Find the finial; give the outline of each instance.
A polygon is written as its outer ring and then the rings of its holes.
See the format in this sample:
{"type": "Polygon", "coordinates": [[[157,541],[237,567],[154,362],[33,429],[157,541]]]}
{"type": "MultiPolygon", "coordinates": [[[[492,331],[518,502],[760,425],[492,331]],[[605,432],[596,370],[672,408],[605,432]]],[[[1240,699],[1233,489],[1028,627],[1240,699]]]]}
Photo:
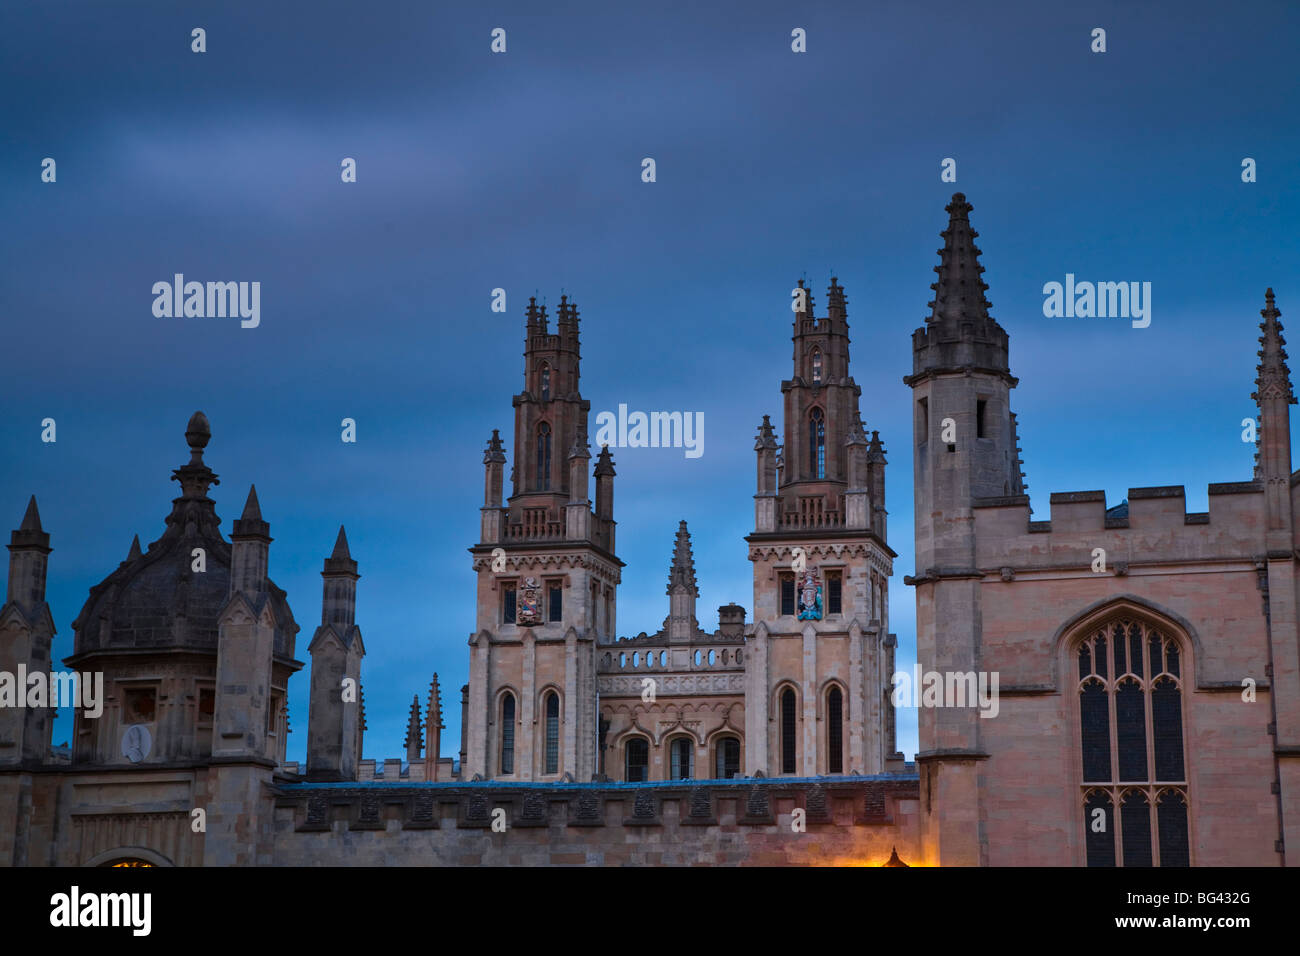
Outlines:
{"type": "Polygon", "coordinates": [[[126,561],[127,563],[131,563],[142,557],[142,552],[139,540],[138,533],[133,538],[126,561]]]}
{"type": "Polygon", "coordinates": [[[211,437],[210,423],[202,411],[196,411],[191,417],[187,425],[185,436],[192,453],[191,464],[201,464],[203,451],[209,442],[211,437]]]}

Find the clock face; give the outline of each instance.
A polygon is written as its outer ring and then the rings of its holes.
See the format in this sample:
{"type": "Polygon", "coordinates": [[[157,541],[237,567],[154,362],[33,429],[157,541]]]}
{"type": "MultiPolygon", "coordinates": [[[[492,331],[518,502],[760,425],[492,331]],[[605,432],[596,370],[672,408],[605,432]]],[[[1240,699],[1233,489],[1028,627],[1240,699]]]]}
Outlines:
{"type": "Polygon", "coordinates": [[[145,725],[131,725],[125,729],[122,740],[122,754],[133,763],[137,763],[143,760],[149,755],[152,745],[151,734],[145,725]]]}

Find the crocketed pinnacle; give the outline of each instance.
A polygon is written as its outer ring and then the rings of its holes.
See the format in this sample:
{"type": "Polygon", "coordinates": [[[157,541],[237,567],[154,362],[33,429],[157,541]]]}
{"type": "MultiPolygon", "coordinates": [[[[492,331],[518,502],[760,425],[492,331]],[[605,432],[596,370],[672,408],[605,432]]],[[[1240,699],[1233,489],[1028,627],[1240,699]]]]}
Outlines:
{"type": "Polygon", "coordinates": [[[675,588],[685,587],[698,597],[698,590],[690,536],[686,521],[682,519],[676,534],[674,552],[669,572],[668,593],[672,593],[675,588]]]}
{"type": "Polygon", "coordinates": [[[1281,314],[1275,306],[1273,289],[1269,288],[1266,292],[1266,304],[1260,313],[1264,320],[1260,325],[1262,333],[1259,340],[1261,348],[1258,352],[1260,361],[1257,367],[1256,391],[1251,397],[1262,407],[1264,401],[1282,397],[1290,404],[1296,403],[1291,384],[1283,334],[1283,326],[1279,319],[1281,314]]]}
{"type": "Polygon", "coordinates": [[[988,321],[991,304],[984,295],[988,288],[980,276],[985,270],[978,260],[981,252],[973,241],[980,234],[971,227],[969,214],[973,207],[967,202],[963,192],[954,194],[946,209],[950,217],[947,229],[941,232],[945,247],[938,251],[942,262],[933,269],[938,275],[938,281],[930,285],[936,296],[930,304],[932,312],[926,324],[940,323],[956,329],[961,321],[988,321]]]}

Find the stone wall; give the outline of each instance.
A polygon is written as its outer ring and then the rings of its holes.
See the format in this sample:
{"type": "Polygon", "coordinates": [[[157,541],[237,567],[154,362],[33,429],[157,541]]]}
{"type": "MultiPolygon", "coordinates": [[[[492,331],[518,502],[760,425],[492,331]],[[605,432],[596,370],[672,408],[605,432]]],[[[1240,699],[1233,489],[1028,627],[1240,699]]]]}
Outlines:
{"type": "Polygon", "coordinates": [[[882,865],[895,848],[903,862],[918,863],[920,854],[918,781],[915,773],[878,776],[631,784],[307,784],[279,783],[274,789],[273,860],[278,865],[882,865]],[[804,810],[807,830],[796,833],[794,810],[804,810]]]}

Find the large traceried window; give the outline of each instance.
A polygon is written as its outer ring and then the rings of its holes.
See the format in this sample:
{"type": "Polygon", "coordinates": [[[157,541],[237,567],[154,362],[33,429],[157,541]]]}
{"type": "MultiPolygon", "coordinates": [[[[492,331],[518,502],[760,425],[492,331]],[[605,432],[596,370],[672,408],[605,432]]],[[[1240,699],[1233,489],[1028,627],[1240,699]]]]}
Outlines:
{"type": "Polygon", "coordinates": [[[810,413],[809,420],[809,470],[812,477],[818,479],[825,479],[825,424],[824,415],[821,409],[814,407],[810,413]]]}
{"type": "Polygon", "coordinates": [[[1179,642],[1167,631],[1137,619],[1124,618],[1093,629],[1076,646],[1085,846],[1088,866],[1190,866],[1189,822],[1181,675],[1189,672],[1190,662],[1182,657],[1179,642]]]}

